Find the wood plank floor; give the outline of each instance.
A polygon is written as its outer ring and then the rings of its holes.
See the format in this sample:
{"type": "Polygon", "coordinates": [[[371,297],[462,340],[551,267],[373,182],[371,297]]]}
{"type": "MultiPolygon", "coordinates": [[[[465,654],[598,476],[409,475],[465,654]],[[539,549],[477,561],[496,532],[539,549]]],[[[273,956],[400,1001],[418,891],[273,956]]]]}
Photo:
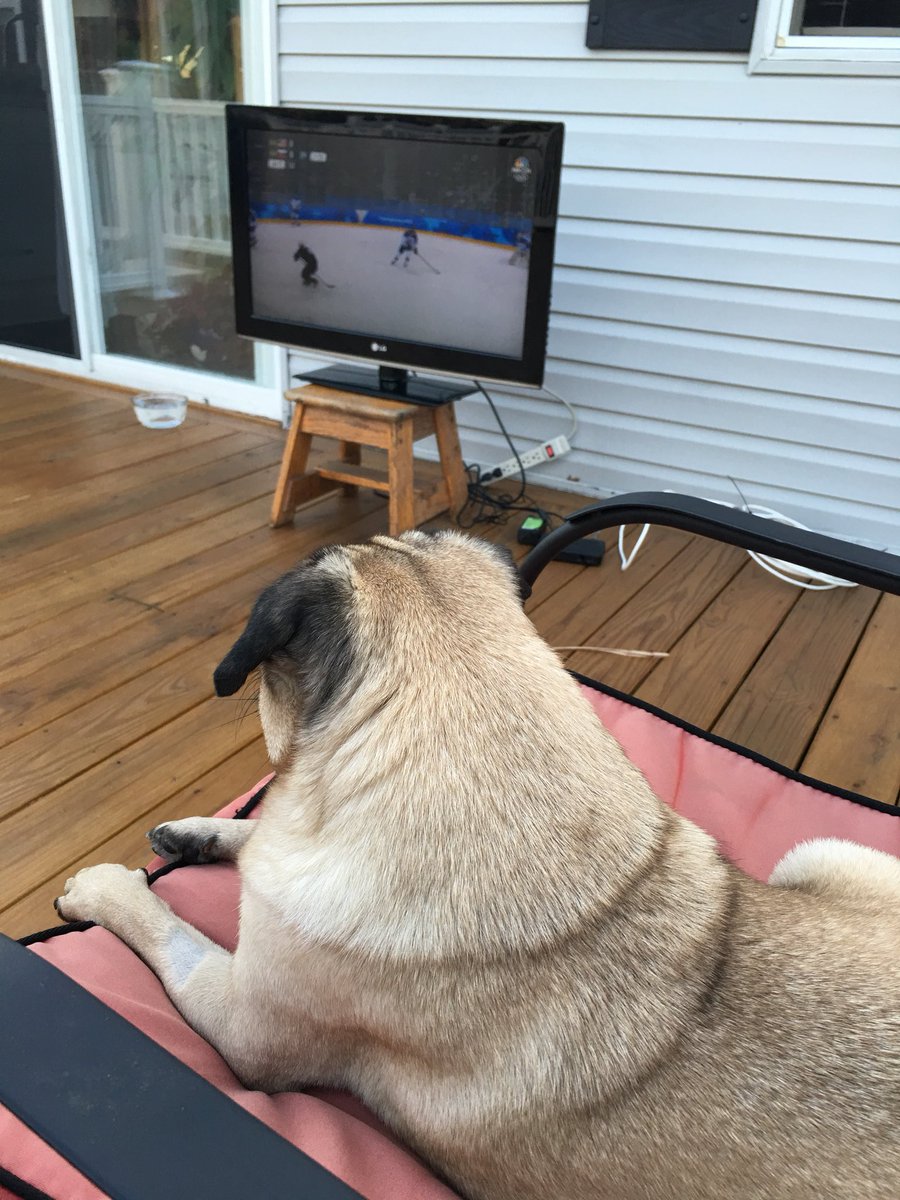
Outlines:
{"type": "MultiPolygon", "coordinates": [[[[285,435],[272,425],[192,407],[182,428],[159,433],[138,427],[122,391],[0,366],[0,764],[0,930],[16,936],[55,922],[50,902],[73,869],[96,861],[146,862],[145,830],[162,819],[212,811],[262,777],[268,767],[255,716],[243,718],[243,704],[212,697],[211,671],[237,634],[259,589],[323,541],[359,540],[386,528],[385,500],[371,494],[323,499],[298,513],[294,527],[271,531],[266,523],[285,435]]],[[[894,804],[900,787],[900,710],[896,669],[900,630],[900,599],[860,589],[823,593],[800,592],[767,576],[737,550],[657,527],[627,573],[612,552],[599,570],[554,564],[543,574],[527,607],[538,629],[556,647],[608,646],[668,652],[663,659],[622,658],[584,648],[562,651],[570,665],[784,763],[894,804]]],[[[476,529],[520,553],[513,523],[476,529]]],[[[535,489],[546,507],[570,511],[578,499],[535,489]]]]}

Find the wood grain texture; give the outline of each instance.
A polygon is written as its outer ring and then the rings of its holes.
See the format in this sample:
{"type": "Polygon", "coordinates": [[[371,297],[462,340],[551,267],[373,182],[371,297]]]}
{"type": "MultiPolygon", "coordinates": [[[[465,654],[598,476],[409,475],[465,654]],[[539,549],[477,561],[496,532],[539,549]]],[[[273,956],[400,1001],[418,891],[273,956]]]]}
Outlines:
{"type": "Polygon", "coordinates": [[[354,495],[362,487],[387,492],[389,533],[396,534],[449,509],[458,514],[467,497],[467,482],[451,403],[433,408],[369,397],[326,387],[311,385],[286,391],[285,398],[295,406],[271,510],[270,523],[274,528],[289,524],[297,507],[334,490],[338,484],[345,495],[354,495]],[[444,483],[418,483],[413,464],[413,442],[436,434],[444,483]],[[340,457],[309,465],[314,437],[337,440],[340,457]],[[361,447],[387,451],[387,464],[362,463],[361,447]]]}
{"type": "Polygon", "coordinates": [[[714,723],[741,684],[781,622],[799,598],[800,593],[760,570],[748,561],[671,648],[670,657],[650,667],[646,678],[634,692],[637,696],[678,716],[690,712],[692,722],[707,729],[714,723]]]}
{"type": "MultiPolygon", "coordinates": [[[[615,648],[668,653],[678,640],[703,613],[739,570],[743,562],[742,553],[733,547],[697,539],[690,542],[675,559],[671,569],[663,569],[654,578],[652,587],[644,587],[631,598],[628,604],[584,638],[584,642],[615,648]]],[[[568,655],[565,662],[570,668],[599,679],[624,691],[633,691],[653,668],[657,660],[594,653],[582,650],[568,655]]],[[[640,555],[630,571],[640,562],[640,555]]]]}
{"type": "Polygon", "coordinates": [[[140,527],[166,506],[174,512],[189,510],[205,493],[213,505],[221,502],[213,499],[217,491],[227,496],[229,490],[221,485],[268,468],[270,491],[280,448],[275,444],[237,434],[216,441],[219,457],[205,463],[200,461],[178,474],[136,483],[111,496],[105,504],[98,504],[96,498],[83,497],[66,505],[62,495],[52,515],[37,513],[31,522],[4,535],[0,544],[0,563],[15,558],[19,580],[30,564],[55,558],[63,538],[70,549],[72,540],[101,529],[116,548],[131,529],[140,527]]]}
{"type": "Polygon", "coordinates": [[[821,721],[824,712],[847,667],[878,598],[876,593],[862,587],[824,592],[804,592],[779,628],[712,730],[791,767],[798,767],[821,721]]]}
{"type": "Polygon", "coordinates": [[[454,404],[436,407],[433,414],[435,431],[444,481],[448,499],[449,510],[454,516],[461,511],[467,501],[467,479],[463,462],[455,413],[454,404]]]}
{"type": "MultiPolygon", "coordinates": [[[[122,409],[123,392],[0,367],[0,454],[6,429],[28,453],[7,453],[0,491],[0,668],[0,929],[16,936],[55,921],[50,902],[72,870],[94,861],[121,860],[134,867],[147,859],[144,830],[168,817],[211,812],[252,785],[267,771],[255,715],[239,720],[242,704],[212,699],[211,672],[262,588],[322,542],[361,541],[387,528],[385,500],[367,489],[304,505],[288,528],[271,530],[267,513],[285,440],[280,428],[193,409],[182,432],[193,428],[193,441],[160,432],[133,442],[111,441],[102,413],[122,409]],[[45,447],[66,445],[67,421],[82,453],[55,460],[45,447]],[[28,422],[33,419],[35,446],[28,447],[28,422]]],[[[737,551],[656,527],[629,571],[622,573],[613,552],[599,569],[554,562],[541,576],[526,608],[537,629],[554,645],[602,643],[672,651],[661,663],[578,653],[569,660],[586,673],[642,695],[775,758],[786,755],[806,770],[893,802],[898,792],[896,681],[890,676],[900,635],[900,602],[861,590],[805,596],[763,575],[737,551]]],[[[502,524],[479,525],[470,531],[510,549],[518,560],[528,551],[515,540],[521,513],[502,524]]],[[[569,511],[581,501],[535,486],[528,493],[546,509],[569,511]]],[[[417,473],[442,488],[439,464],[416,464],[417,473]]],[[[311,466],[338,452],[324,441],[311,466]]],[[[453,524],[446,513],[426,523],[433,530],[453,524]]]]}
{"type": "Polygon", "coordinates": [[[120,862],[132,869],[145,865],[153,855],[145,838],[147,831],[163,821],[216,811],[230,798],[236,798],[269,772],[264,744],[260,735],[199,778],[182,787],[83,854],[68,861],[38,887],[24,895],[2,913],[0,924],[9,937],[18,937],[60,923],[52,905],[53,899],[60,894],[67,878],[83,867],[99,862],[120,862]]]}
{"type": "Polygon", "coordinates": [[[883,595],[878,603],[852,660],[843,677],[800,765],[802,771],[818,778],[826,778],[840,786],[865,794],[900,800],[900,649],[900,596],[883,595]]]}
{"type": "MultiPolygon", "coordinates": [[[[627,572],[617,571],[614,559],[608,557],[600,568],[584,568],[565,588],[543,601],[543,574],[536,583],[533,595],[526,609],[539,631],[551,645],[585,645],[600,628],[637,596],[675,556],[689,545],[689,537],[675,530],[659,530],[627,572]]],[[[602,669],[594,658],[586,666],[586,673],[602,679],[602,669]]]]}
{"type": "Polygon", "coordinates": [[[388,454],[389,532],[394,536],[415,526],[415,492],[413,458],[413,432],[411,420],[392,424],[388,454]]]}
{"type": "Polygon", "coordinates": [[[43,477],[31,494],[22,492],[0,508],[0,527],[4,548],[10,535],[28,540],[30,535],[25,531],[35,524],[50,522],[55,528],[86,510],[96,514],[101,524],[108,511],[130,493],[137,492],[154,504],[154,487],[161,490],[159,495],[166,495],[167,480],[177,475],[196,472],[239,451],[260,444],[259,434],[252,430],[221,437],[219,431],[211,432],[207,440],[186,449],[172,451],[161,459],[150,459],[99,475],[80,484],[57,485],[53,477],[43,477]]]}

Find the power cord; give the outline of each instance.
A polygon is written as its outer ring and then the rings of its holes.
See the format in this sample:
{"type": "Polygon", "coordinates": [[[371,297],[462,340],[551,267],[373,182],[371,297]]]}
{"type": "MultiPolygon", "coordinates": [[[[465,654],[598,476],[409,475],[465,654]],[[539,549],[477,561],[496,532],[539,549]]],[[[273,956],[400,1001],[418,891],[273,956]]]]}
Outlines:
{"type": "MultiPolygon", "coordinates": [[[[480,482],[483,468],[478,464],[466,464],[465,468],[469,478],[467,502],[456,515],[456,522],[462,528],[470,528],[479,523],[505,524],[513,512],[537,513],[552,528],[552,517],[560,523],[565,520],[563,515],[550,511],[535,503],[531,503],[526,491],[526,473],[519,454],[492,398],[479,381],[473,380],[473,385],[485,398],[519,468],[519,489],[515,495],[491,490],[480,482]]],[[[569,405],[573,421],[573,430],[577,428],[577,417],[569,405]]]]}
{"type": "Polygon", "coordinates": [[[578,431],[579,425],[578,417],[574,408],[571,403],[547,387],[542,387],[541,391],[564,406],[568,411],[572,424],[569,432],[566,436],[568,441],[572,443],[578,431]]]}
{"type": "Polygon", "coordinates": [[[497,409],[493,399],[480,382],[473,380],[473,384],[486,400],[509,447],[518,465],[520,476],[520,489],[518,494],[512,502],[516,503],[524,496],[526,488],[525,470],[519,454],[497,409]]]}
{"type": "MultiPolygon", "coordinates": [[[[836,577],[753,551],[747,550],[749,557],[766,571],[782,581],[802,589],[814,591],[825,591],[843,587],[850,588],[858,585],[836,577]]],[[[743,502],[740,506],[713,499],[713,503],[786,524],[795,528],[808,531],[808,527],[767,506],[748,503],[735,483],[743,502]]],[[[618,549],[622,571],[629,568],[645,540],[650,528],[650,524],[644,524],[632,549],[626,554],[624,546],[624,526],[620,526],[618,532],[618,549]]]]}

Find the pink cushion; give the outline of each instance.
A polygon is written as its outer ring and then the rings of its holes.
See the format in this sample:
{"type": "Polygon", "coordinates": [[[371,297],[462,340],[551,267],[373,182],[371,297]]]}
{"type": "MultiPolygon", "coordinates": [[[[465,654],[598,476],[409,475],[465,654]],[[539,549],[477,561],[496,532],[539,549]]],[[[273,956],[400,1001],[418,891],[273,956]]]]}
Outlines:
{"type": "Polygon", "coordinates": [[[641,768],[659,798],[715,836],[724,855],[750,875],[765,881],[778,861],[798,843],[814,838],[837,837],[900,856],[900,810],[855,802],[768,766],[743,753],[713,741],[627,701],[590,688],[583,689],[604,725],[613,733],[633,762],[641,768]]]}
{"type": "MultiPolygon", "coordinates": [[[[841,837],[900,855],[900,819],[891,813],[857,803],[791,777],[725,746],[718,745],[640,707],[592,689],[584,689],[591,704],[664,801],[714,834],[726,855],[751,875],[765,879],[778,859],[801,840],[824,836],[841,837]]],[[[446,1200],[454,1194],[435,1179],[354,1097],[320,1090],[272,1095],[244,1090],[219,1055],[182,1021],[153,974],[112,934],[97,928],[36,943],[31,949],[47,959],[370,1200],[446,1200]]],[[[232,865],[179,868],[159,879],[154,888],[178,913],[222,945],[232,948],[236,940],[239,880],[232,865]]],[[[4,1110],[0,1108],[0,1163],[18,1177],[64,1200],[96,1200],[104,1194],[4,1110]]],[[[219,814],[229,817],[250,797],[250,791],[219,814]]]]}

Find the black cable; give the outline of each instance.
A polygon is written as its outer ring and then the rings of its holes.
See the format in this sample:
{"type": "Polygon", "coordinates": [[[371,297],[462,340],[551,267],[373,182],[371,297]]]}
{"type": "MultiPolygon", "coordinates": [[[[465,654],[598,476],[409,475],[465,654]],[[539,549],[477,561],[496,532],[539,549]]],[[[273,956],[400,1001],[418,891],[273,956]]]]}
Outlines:
{"type": "Polygon", "coordinates": [[[473,384],[484,397],[488,403],[500,429],[518,465],[520,476],[520,489],[518,494],[511,503],[517,503],[523,498],[526,488],[526,481],[525,470],[518,451],[515,446],[497,409],[492,398],[479,381],[473,379],[473,384]]]}
{"type": "Polygon", "coordinates": [[[478,381],[473,380],[474,385],[487,401],[519,467],[520,479],[519,492],[515,495],[487,490],[493,479],[482,482],[482,472],[479,464],[466,464],[466,470],[469,477],[467,502],[456,515],[456,523],[462,528],[470,528],[479,523],[501,524],[508,521],[510,513],[515,511],[535,513],[551,527],[551,517],[561,522],[565,520],[564,516],[546,509],[535,503],[520,503],[531,499],[526,495],[526,483],[525,468],[491,396],[478,381]],[[468,510],[474,507],[474,511],[469,515],[468,510]]]}

